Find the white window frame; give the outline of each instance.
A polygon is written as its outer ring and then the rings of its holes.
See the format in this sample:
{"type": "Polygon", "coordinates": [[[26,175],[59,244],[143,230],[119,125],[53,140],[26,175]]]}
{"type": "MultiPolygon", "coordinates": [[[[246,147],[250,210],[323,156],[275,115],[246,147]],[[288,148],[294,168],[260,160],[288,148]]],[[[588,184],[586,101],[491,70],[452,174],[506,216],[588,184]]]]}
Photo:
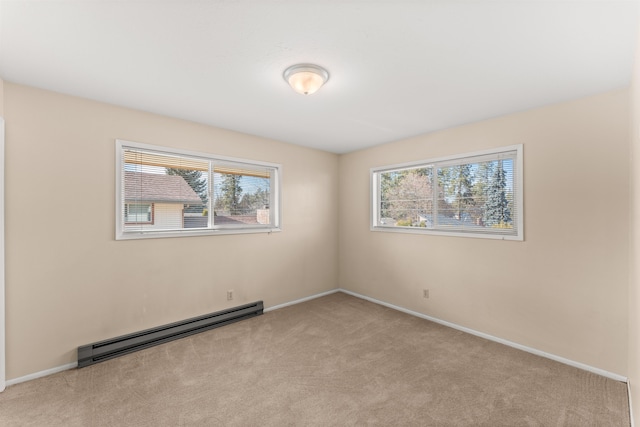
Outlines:
{"type": "MultiPolygon", "coordinates": [[[[281,232],[281,182],[282,166],[279,164],[231,157],[153,145],[118,139],[115,142],[116,165],[115,194],[115,216],[116,240],[197,236],[208,235],[218,235],[281,232]],[[207,228],[159,230],[151,229],[139,229],[131,230],[125,228],[124,207],[124,186],[123,177],[124,170],[123,153],[125,149],[146,150],[174,156],[186,156],[216,163],[230,163],[238,165],[244,165],[248,168],[255,167],[268,168],[273,171],[270,189],[272,203],[270,205],[270,224],[260,225],[241,225],[230,227],[214,227],[211,223],[213,211],[209,205],[209,223],[207,228]]],[[[212,199],[212,190],[210,187],[209,192],[210,204],[212,199]]]]}
{"type": "Polygon", "coordinates": [[[523,144],[509,146],[449,156],[371,168],[370,173],[370,231],[419,234],[478,238],[523,241],[524,237],[523,158],[523,144]],[[514,180],[514,202],[517,212],[514,224],[516,228],[516,234],[509,235],[498,232],[492,234],[490,230],[485,230],[481,232],[439,229],[433,229],[418,227],[404,227],[380,225],[380,173],[398,170],[432,166],[437,167],[444,167],[454,164],[458,164],[468,158],[472,160],[484,156],[488,158],[512,151],[516,152],[514,180]]]}

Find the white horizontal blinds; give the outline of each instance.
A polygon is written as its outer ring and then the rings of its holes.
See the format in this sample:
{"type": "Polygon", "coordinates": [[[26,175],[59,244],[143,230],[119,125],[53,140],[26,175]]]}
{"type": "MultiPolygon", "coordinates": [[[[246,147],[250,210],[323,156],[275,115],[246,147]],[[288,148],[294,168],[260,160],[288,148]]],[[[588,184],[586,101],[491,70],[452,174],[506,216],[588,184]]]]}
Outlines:
{"type": "Polygon", "coordinates": [[[137,164],[152,167],[154,166],[164,168],[182,168],[192,170],[196,170],[204,172],[208,172],[208,161],[203,159],[190,158],[183,156],[169,154],[150,151],[145,151],[137,149],[125,149],[123,152],[123,159],[125,163],[137,164]]]}
{"type": "Polygon", "coordinates": [[[433,214],[434,203],[433,196],[434,192],[433,183],[433,168],[427,165],[426,167],[408,168],[383,172],[379,173],[380,212],[378,221],[380,225],[411,226],[426,226],[426,218],[433,214]]]}
{"type": "Polygon", "coordinates": [[[123,160],[123,211],[124,227],[126,231],[156,231],[179,230],[194,228],[207,228],[208,220],[206,208],[208,199],[208,162],[200,159],[130,148],[122,150],[123,160]]]}
{"type": "Polygon", "coordinates": [[[266,178],[270,178],[272,173],[271,169],[265,168],[252,168],[249,166],[241,164],[220,164],[220,165],[216,163],[214,166],[214,172],[221,174],[226,174],[247,176],[256,177],[266,178]]]}
{"type": "Polygon", "coordinates": [[[273,168],[229,162],[222,163],[214,162],[213,171],[213,204],[214,214],[212,221],[215,228],[228,228],[239,227],[273,225],[272,191],[275,174],[273,168]]]}
{"type": "Polygon", "coordinates": [[[377,226],[390,227],[416,227],[428,229],[487,234],[517,235],[518,210],[515,178],[517,174],[516,166],[517,150],[477,156],[456,158],[437,162],[376,172],[376,178],[378,199],[377,226]]]}
{"type": "Polygon", "coordinates": [[[516,234],[516,209],[514,201],[514,182],[515,152],[497,155],[467,158],[437,166],[437,183],[438,187],[437,208],[438,212],[436,228],[464,232],[503,234],[516,234]]]}

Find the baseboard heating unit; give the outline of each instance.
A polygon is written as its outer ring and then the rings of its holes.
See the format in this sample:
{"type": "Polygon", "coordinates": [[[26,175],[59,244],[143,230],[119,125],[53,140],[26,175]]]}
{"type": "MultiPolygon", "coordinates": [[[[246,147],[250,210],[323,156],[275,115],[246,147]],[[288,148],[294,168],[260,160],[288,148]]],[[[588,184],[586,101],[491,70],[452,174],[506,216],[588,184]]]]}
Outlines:
{"type": "Polygon", "coordinates": [[[106,360],[181,338],[263,314],[263,301],[256,302],[181,321],[154,328],[78,347],[78,367],[82,368],[106,360]]]}

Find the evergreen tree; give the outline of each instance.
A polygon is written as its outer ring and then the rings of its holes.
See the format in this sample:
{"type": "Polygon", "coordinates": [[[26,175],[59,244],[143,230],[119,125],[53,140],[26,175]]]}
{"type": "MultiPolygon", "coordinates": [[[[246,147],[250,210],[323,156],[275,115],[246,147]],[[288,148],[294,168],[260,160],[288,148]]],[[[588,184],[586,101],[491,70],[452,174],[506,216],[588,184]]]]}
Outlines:
{"type": "Polygon", "coordinates": [[[480,219],[484,225],[485,215],[485,207],[488,194],[489,185],[494,172],[495,167],[497,163],[495,162],[482,162],[484,163],[479,163],[475,174],[475,181],[472,190],[473,196],[476,202],[475,208],[473,210],[473,218],[475,222],[479,223],[480,219]]]}
{"type": "Polygon", "coordinates": [[[269,206],[269,192],[264,190],[261,188],[257,188],[254,193],[247,193],[243,194],[239,204],[240,210],[241,208],[243,214],[255,214],[257,210],[262,209],[269,206]]]}
{"type": "Polygon", "coordinates": [[[471,164],[465,164],[441,169],[442,173],[441,181],[445,194],[445,198],[450,198],[455,217],[459,220],[463,220],[464,214],[469,206],[473,206],[475,202],[472,191],[473,183],[473,178],[471,168],[471,164]]]}
{"type": "Polygon", "coordinates": [[[258,188],[253,196],[253,203],[252,210],[262,209],[270,207],[270,191],[262,189],[263,188],[258,188]]]}
{"type": "Polygon", "coordinates": [[[172,168],[166,168],[167,175],[177,175],[183,177],[187,183],[202,200],[203,205],[207,205],[208,201],[208,189],[207,180],[202,176],[202,172],[197,170],[180,169],[172,168]]]}
{"type": "Polygon", "coordinates": [[[511,211],[509,207],[509,201],[507,197],[506,184],[506,173],[503,167],[502,161],[499,161],[497,166],[494,170],[487,192],[487,199],[485,203],[484,221],[485,225],[490,227],[497,226],[504,226],[511,223],[511,211]]]}
{"type": "Polygon", "coordinates": [[[223,174],[222,182],[220,186],[221,194],[219,199],[222,210],[228,211],[230,215],[237,215],[241,213],[240,204],[243,189],[240,185],[241,176],[233,174],[223,174]]]}

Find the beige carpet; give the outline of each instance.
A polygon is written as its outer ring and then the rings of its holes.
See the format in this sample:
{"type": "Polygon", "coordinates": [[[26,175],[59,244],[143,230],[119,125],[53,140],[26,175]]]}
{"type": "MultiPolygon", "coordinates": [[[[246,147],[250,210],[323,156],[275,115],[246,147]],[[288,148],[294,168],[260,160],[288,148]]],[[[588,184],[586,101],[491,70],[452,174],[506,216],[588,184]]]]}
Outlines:
{"type": "Polygon", "coordinates": [[[420,426],[629,426],[627,385],[448,328],[343,294],[338,293],[275,311],[264,315],[82,369],[76,369],[7,388],[0,396],[0,426],[343,426],[347,425],[420,426]]]}

